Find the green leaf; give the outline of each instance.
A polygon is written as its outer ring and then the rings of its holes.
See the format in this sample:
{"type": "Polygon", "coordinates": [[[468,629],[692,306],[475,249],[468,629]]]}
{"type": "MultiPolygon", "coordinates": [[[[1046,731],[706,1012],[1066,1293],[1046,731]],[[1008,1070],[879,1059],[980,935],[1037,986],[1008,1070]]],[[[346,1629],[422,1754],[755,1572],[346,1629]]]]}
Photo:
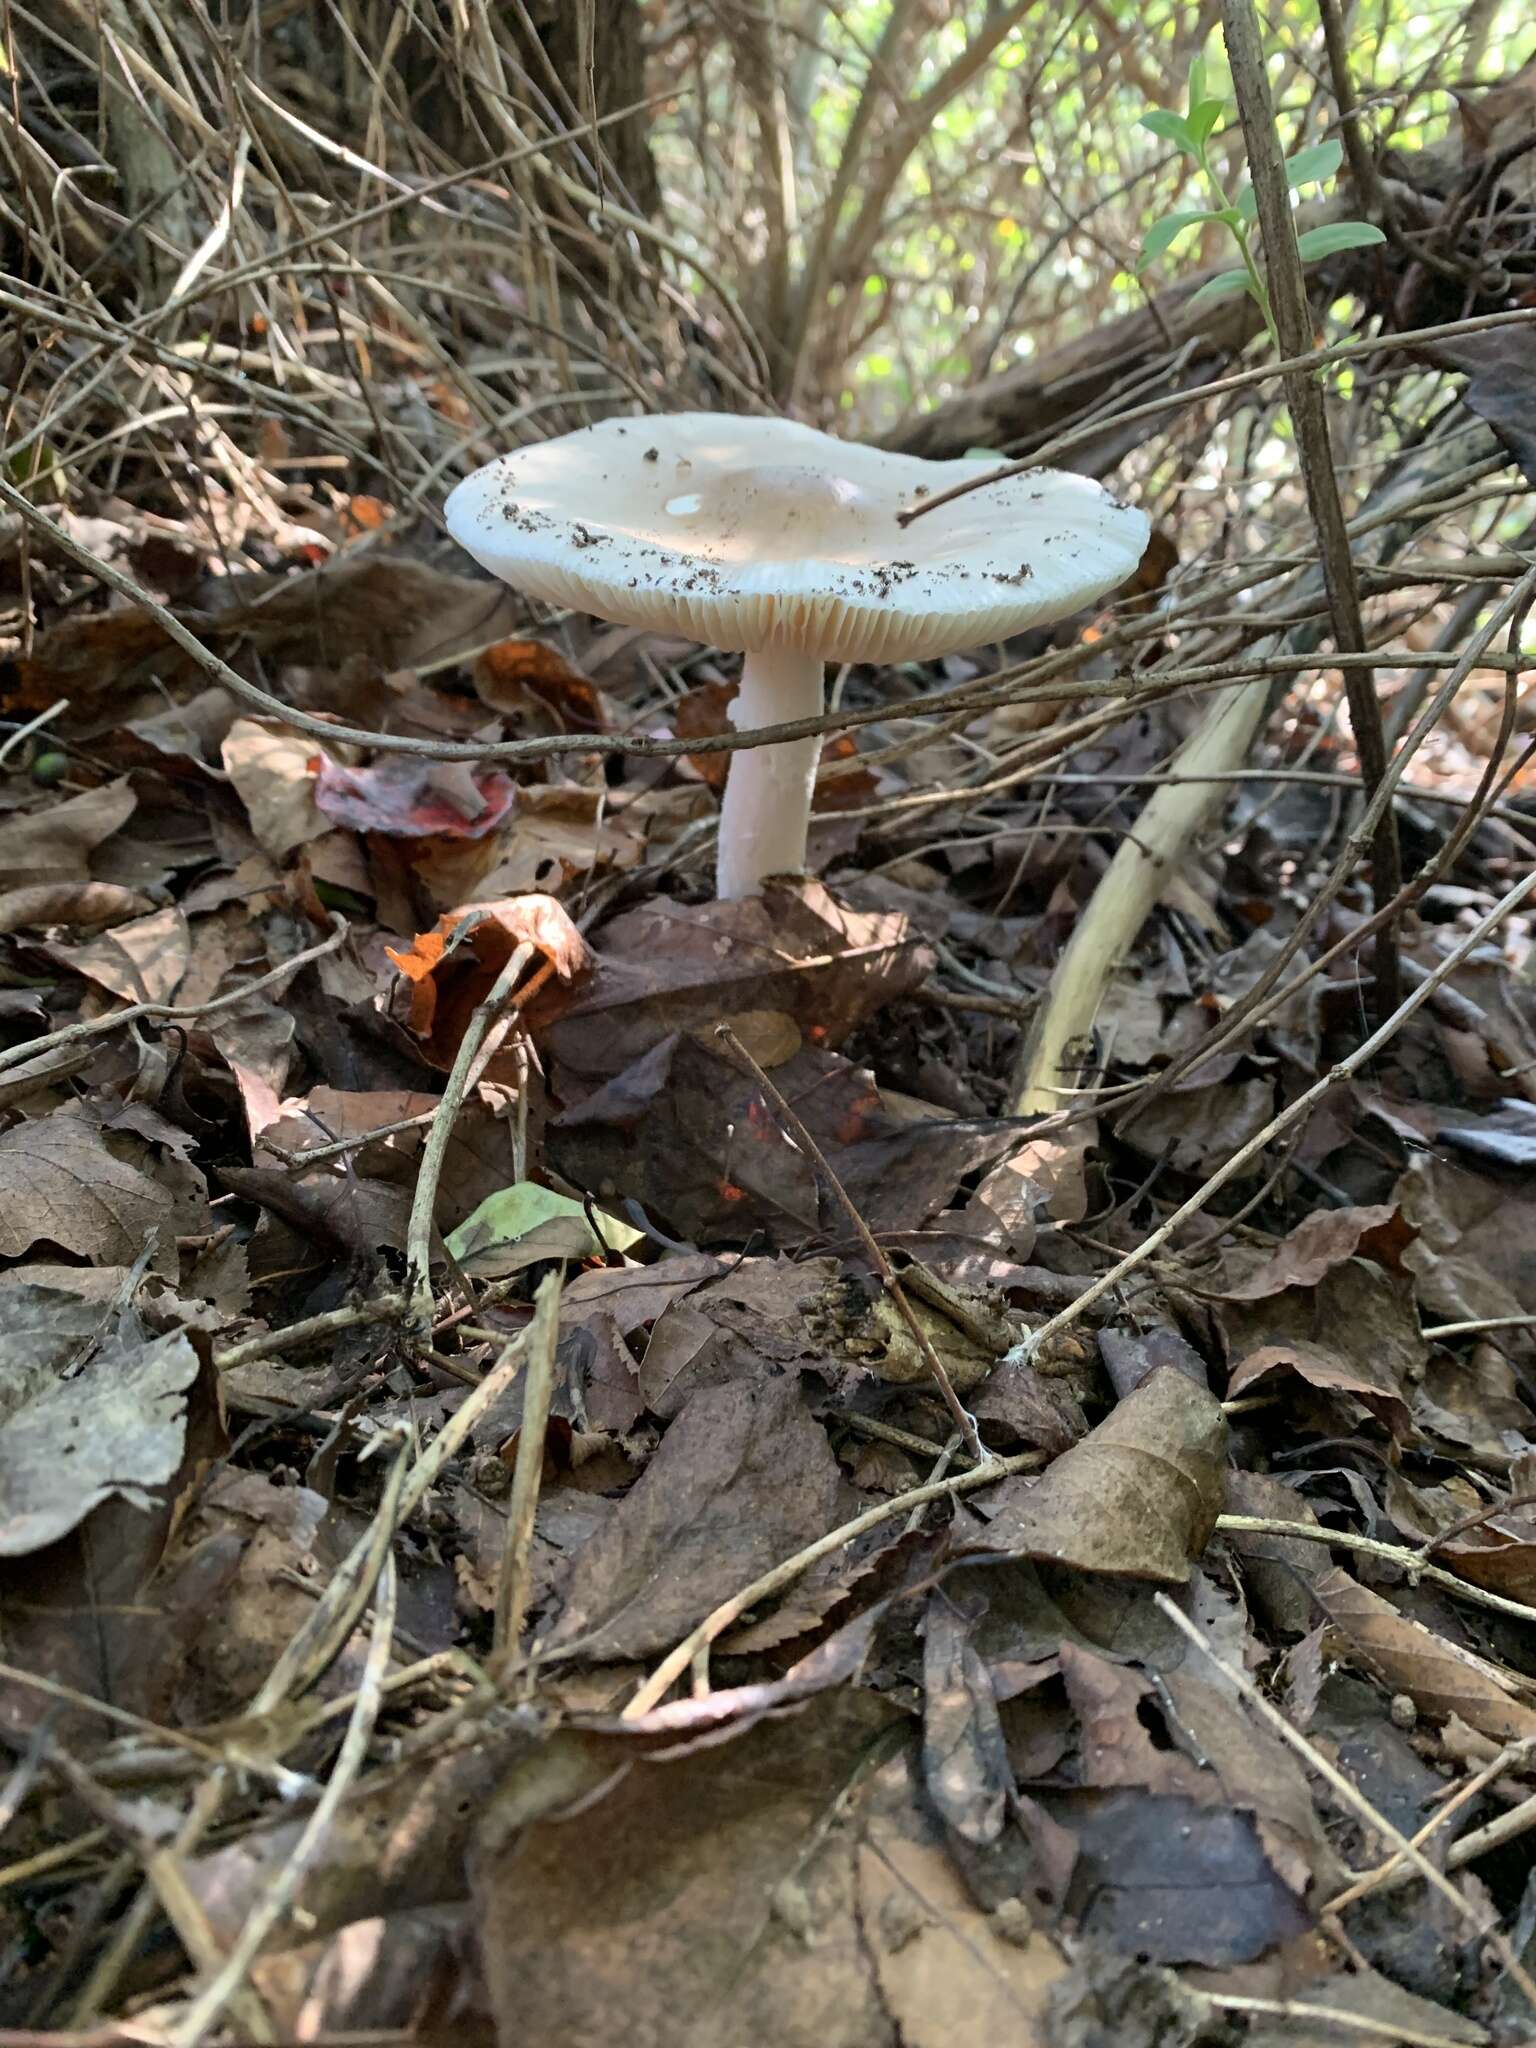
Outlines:
{"type": "Polygon", "coordinates": [[[1167,216],[1155,223],[1144,238],[1140,257],[1136,266],[1138,275],[1151,263],[1166,252],[1177,238],[1190,227],[1216,219],[1218,215],[1206,210],[1185,210],[1167,216]]]}
{"type": "Polygon", "coordinates": [[[476,1277],[504,1277],[545,1259],[598,1257],[606,1250],[625,1252],[644,1240],[644,1233],[594,1207],[590,1211],[580,1202],[525,1180],[490,1195],[444,1240],[447,1250],[476,1277]]]}
{"type": "Polygon", "coordinates": [[[1184,118],[1170,110],[1155,108],[1140,116],[1139,124],[1161,138],[1175,143],[1188,154],[1196,154],[1195,145],[1188,126],[1184,118]]]}
{"type": "Polygon", "coordinates": [[[1236,201],[1235,210],[1244,222],[1251,222],[1257,221],[1257,201],[1255,192],[1251,185],[1245,185],[1239,193],[1236,201]]]}
{"type": "Polygon", "coordinates": [[[1336,222],[1309,230],[1298,238],[1298,247],[1303,261],[1309,263],[1345,250],[1382,244],[1386,238],[1381,229],[1363,221],[1336,222]]]}
{"type": "Polygon", "coordinates": [[[1221,273],[1209,280],[1185,302],[1191,307],[1251,291],[1251,283],[1247,272],[1241,268],[1221,273]]]}
{"type": "Polygon", "coordinates": [[[1203,100],[1191,111],[1187,124],[1191,135],[1196,143],[1204,143],[1222,118],[1226,103],[1223,98],[1211,97],[1203,100]]]}
{"type": "Polygon", "coordinates": [[[1197,55],[1191,63],[1188,74],[1187,107],[1191,112],[1206,98],[1206,67],[1203,55],[1197,55]]]}
{"type": "Polygon", "coordinates": [[[1288,183],[1293,190],[1307,183],[1325,181],[1337,173],[1343,158],[1343,146],[1340,140],[1333,139],[1302,149],[1286,162],[1285,169],[1288,183]]]}

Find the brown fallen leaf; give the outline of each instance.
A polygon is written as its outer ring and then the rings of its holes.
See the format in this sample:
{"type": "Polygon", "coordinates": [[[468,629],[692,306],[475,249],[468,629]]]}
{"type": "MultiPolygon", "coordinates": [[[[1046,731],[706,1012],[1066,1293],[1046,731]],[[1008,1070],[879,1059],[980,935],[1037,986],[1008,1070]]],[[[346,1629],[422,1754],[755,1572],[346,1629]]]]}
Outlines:
{"type": "Polygon", "coordinates": [[[973,1618],[963,1612],[942,1586],[931,1593],[924,1618],[923,1719],[923,1781],[939,1815],[962,1839],[977,1845],[995,1842],[1003,1828],[1014,1784],[991,1675],[975,1644],[973,1618]]]}
{"type": "Polygon", "coordinates": [[[1228,1255],[1228,1269],[1238,1268],[1212,1304],[1231,1367],[1227,1393],[1234,1397],[1269,1375],[1288,1370],[1323,1395],[1344,1398],[1313,1406],[1323,1427],[1338,1426],[1338,1411],[1358,1417],[1363,1409],[1401,1438],[1409,1430],[1410,1392],[1421,1380],[1426,1354],[1412,1279],[1403,1266],[1414,1250],[1414,1227],[1399,1204],[1318,1212],[1306,1219],[1275,1251],[1254,1257],[1241,1251],[1228,1255]]]}
{"type": "Polygon", "coordinates": [[[99,937],[77,945],[50,943],[40,949],[56,962],[130,1003],[170,1001],[177,993],[191,961],[191,938],[186,918],[177,906],[169,906],[129,922],[118,924],[99,937]]]}
{"type": "Polygon", "coordinates": [[[315,742],[269,720],[241,718],[233,722],[220,748],[223,766],[244,806],[252,833],[261,849],[275,860],[282,860],[297,847],[331,830],[331,820],[316,806],[315,742]]]}
{"type": "MultiPolygon", "coordinates": [[[[123,1302],[122,1277],[107,1301],[25,1281],[5,1289],[0,1331],[0,1600],[6,1612],[6,1654],[22,1672],[40,1672],[94,1697],[157,1716],[168,1712],[192,1629],[174,1602],[148,1591],[172,1527],[197,1473],[226,1449],[216,1382],[205,1346],[176,1331],[151,1337],[123,1302]]],[[[9,1677],[0,1688],[0,1721],[15,1735],[61,1711],[49,1696],[9,1677]]]]}
{"type": "MultiPolygon", "coordinates": [[[[1059,1656],[1068,1696],[1080,1716],[1079,1763],[1082,1784],[1101,1790],[1136,1787],[1158,1796],[1209,1808],[1236,1808],[1254,1819],[1271,1870],[1298,1900],[1304,1899],[1315,1879],[1328,1884],[1338,1869],[1315,1813],[1306,1776],[1277,1738],[1251,1720],[1227,1694],[1184,1670],[1160,1675],[1160,1691],[1138,1673],[1066,1641],[1059,1656]],[[1161,1741],[1151,1731],[1161,1721],[1161,1741]]],[[[1260,1885],[1260,1896],[1275,1897],[1266,1882],[1260,1885]]],[[[1291,1915],[1281,1909],[1280,1922],[1289,1925],[1291,1915]]]]}
{"type": "Polygon", "coordinates": [[[1302,1934],[1310,1924],[1307,1913],[1269,1861],[1253,1816],[1224,1804],[1202,1805],[1184,1795],[1160,1795],[1127,1785],[1108,1789],[1036,1794],[1044,1811],[1076,1837],[1080,1854],[1067,1904],[1083,1935],[1125,1954],[1167,1964],[1194,1963],[1216,1968],[1251,1962],[1302,1934]]]}
{"type": "Polygon", "coordinates": [[[410,1205],[410,1191],[348,1174],[342,1162],[299,1179],[280,1169],[224,1167],[218,1177],[230,1192],[254,1204],[330,1251],[371,1254],[383,1247],[404,1249],[410,1205]]]}
{"type": "MultiPolygon", "coordinates": [[[[1272,1078],[1261,1076],[1238,1081],[1174,1088],[1119,1122],[1118,1135],[1147,1159],[1164,1159],[1178,1172],[1200,1177],[1210,1174],[1242,1148],[1274,1116],[1275,1090],[1272,1078]]],[[[1250,1176],[1263,1172],[1263,1157],[1256,1155],[1245,1172],[1250,1176]]]]}
{"type": "Polygon", "coordinates": [[[1318,1210],[1306,1218],[1270,1253],[1264,1256],[1243,1277],[1227,1283],[1222,1290],[1225,1299],[1256,1301],[1293,1287],[1314,1288],[1334,1267],[1355,1256],[1370,1260],[1389,1270],[1401,1269],[1404,1250],[1412,1243],[1417,1231],[1396,1202],[1368,1207],[1318,1210]]]}
{"type": "MultiPolygon", "coordinates": [[[[385,949],[405,982],[407,1027],[422,1041],[423,1056],[434,1066],[450,1069],[470,1017],[519,946],[529,944],[554,968],[559,981],[570,982],[585,974],[591,963],[590,951],[564,908],[550,895],[534,894],[460,906],[444,915],[431,932],[417,935],[409,950],[385,949]]],[[[495,1062],[486,1071],[497,1078],[495,1062]]]]}
{"type": "Polygon", "coordinates": [[[49,926],[84,928],[114,925],[146,913],[152,907],[149,899],[137,892],[113,883],[82,880],[41,883],[0,892],[0,934],[49,926]]]}
{"type": "Polygon", "coordinates": [[[673,1032],[709,1029],[724,1016],[749,1011],[778,1012],[792,1019],[811,1048],[835,1048],[863,1020],[925,980],[933,958],[899,913],[860,913],[840,906],[818,883],[791,885],[771,884],[761,898],[688,907],[660,898],[616,918],[597,934],[595,972],[574,1003],[565,1003],[547,1036],[552,1055],[564,1071],[587,1086],[615,1076],[673,1032]]]}
{"type": "MultiPolygon", "coordinates": [[[[32,1358],[22,1375],[0,1374],[0,1556],[21,1556],[58,1541],[112,1494],[142,1506],[174,1476],[180,1464],[184,1439],[187,1391],[200,1368],[197,1354],[185,1336],[174,1334],[146,1341],[102,1344],[79,1370],[64,1378],[32,1358]]],[[[13,1293],[6,1306],[8,1320],[24,1309],[13,1293]]]]}
{"type": "MultiPolygon", "coordinates": [[[[1528,1249],[1536,1239],[1536,1195],[1510,1177],[1474,1172],[1464,1163],[1421,1153],[1413,1157],[1393,1192],[1418,1235],[1403,1257],[1415,1280],[1427,1321],[1455,1321],[1536,1313],[1536,1277],[1528,1249]]],[[[1515,1331],[1500,1331],[1499,1341],[1519,1354],[1532,1343],[1532,1334],[1515,1331]]]]}
{"type": "Polygon", "coordinates": [[[1406,1693],[1424,1714],[1441,1721],[1453,1714],[1496,1743],[1536,1737],[1536,1706],[1514,1695],[1513,1684],[1496,1666],[1452,1644],[1401,1613],[1385,1599],[1363,1587],[1338,1568],[1315,1580],[1312,1592],[1350,1654],[1392,1691],[1406,1693]]]}
{"type": "Polygon", "coordinates": [[[487,1977],[506,2048],[607,2048],[616,2010],[634,2048],[856,2048],[946,2048],[958,2039],[1043,2048],[1045,2001],[1062,1968],[1053,1942],[1016,1921],[1003,1925],[969,1896],[902,1755],[870,1767],[892,1710],[866,1692],[824,1693],[794,1717],[761,1722],[739,1740],[624,1768],[611,1740],[591,1761],[608,1779],[581,1839],[555,1815],[482,1852],[474,1875],[487,1977]]]}
{"type": "Polygon", "coordinates": [[[824,1433],[803,1403],[796,1374],[750,1384],[704,1388],[695,1393],[670,1426],[650,1464],[597,1536],[579,1552],[562,1593],[561,1612],[544,1643],[551,1652],[608,1662],[655,1653],[669,1647],[721,1602],[834,1526],[841,1477],[824,1433]]]}
{"type": "Polygon", "coordinates": [[[484,649],[476,658],[470,676],[480,701],[515,722],[519,731],[527,735],[607,731],[613,723],[602,694],[558,650],[540,641],[508,638],[484,649]]]}
{"type": "Polygon", "coordinates": [[[825,1343],[816,1328],[812,1303],[818,1292],[832,1284],[839,1270],[832,1259],[749,1258],[726,1266],[712,1261],[714,1270],[693,1282],[659,1313],[639,1366],[638,1385],[648,1412],[662,1418],[674,1417],[699,1388],[752,1382],[767,1375],[790,1374],[825,1362],[825,1343]]]}
{"type": "Polygon", "coordinates": [[[175,1204],[171,1193],[148,1173],[116,1156],[101,1134],[81,1116],[62,1109],[45,1117],[22,1121],[0,1134],[0,1254],[16,1258],[38,1242],[50,1242],[99,1264],[131,1264],[153,1239],[155,1268],[175,1270],[175,1204]]]}
{"type": "Polygon", "coordinates": [[[1037,1482],[1015,1475],[992,1493],[986,1525],[969,1538],[966,1548],[1068,1564],[1082,1570],[1182,1586],[1209,1539],[1223,1504],[1223,1466],[1226,1430],[1218,1402],[1175,1368],[1163,1367],[1144,1380],[1082,1441],[1063,1453],[1037,1482]]]}
{"type": "Polygon", "coordinates": [[[626,869],[638,864],[645,851],[643,821],[636,822],[627,810],[615,812],[607,788],[558,784],[517,786],[514,804],[491,833],[480,839],[436,839],[411,847],[411,869],[430,892],[433,900],[446,906],[472,899],[489,900],[540,891],[560,895],[570,882],[597,869],[626,869]]]}
{"type": "MultiPolygon", "coordinates": [[[[809,1234],[846,1235],[846,1214],[797,1142],[780,1127],[757,1086],[734,1062],[690,1034],[665,1039],[581,1102],[551,1119],[547,1137],[549,1162],[559,1173],[603,1200],[630,1195],[675,1235],[699,1242],[739,1243],[759,1230],[774,1247],[798,1244],[809,1234]]],[[[916,1230],[950,1201],[963,1176],[1017,1144],[1014,1126],[934,1117],[916,1122],[895,1113],[865,1071],[838,1055],[806,1047],[774,1070],[774,1081],[815,1138],[864,1219],[880,1233],[916,1230]]]]}
{"type": "Polygon", "coordinates": [[[4,877],[7,892],[0,896],[0,912],[12,893],[28,886],[87,881],[89,856],[124,825],[138,802],[126,778],[62,800],[47,800],[38,808],[0,820],[0,876],[4,877]]]}
{"type": "Polygon", "coordinates": [[[899,1757],[883,1767],[871,1785],[868,1812],[857,1846],[859,1924],[885,2009],[895,2021],[903,2048],[953,2048],[957,2042],[1010,2044],[1010,2048],[1042,2048],[1056,2038],[1048,2022],[1049,2002],[1064,1968],[1057,1942],[1032,1924],[1026,1902],[1015,1899],[1009,1912],[987,1912],[968,1888],[935,1827],[917,1804],[910,1763],[899,1757]]]}

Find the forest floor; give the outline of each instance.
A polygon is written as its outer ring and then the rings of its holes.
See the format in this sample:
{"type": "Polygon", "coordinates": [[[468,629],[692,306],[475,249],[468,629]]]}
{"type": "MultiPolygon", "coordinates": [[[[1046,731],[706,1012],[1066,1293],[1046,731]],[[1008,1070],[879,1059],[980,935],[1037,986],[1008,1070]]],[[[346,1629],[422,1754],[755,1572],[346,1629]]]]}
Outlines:
{"type": "MultiPolygon", "coordinates": [[[[1350,866],[1282,986],[1222,1039],[1348,842],[1353,761],[1318,717],[1272,744],[1108,991],[1080,1095],[1044,1120],[1008,1114],[1024,1033],[1062,943],[1180,731],[1181,707],[1119,710],[1042,784],[1021,772],[977,796],[978,764],[1022,758],[1062,705],[987,701],[992,674],[1045,638],[925,673],[856,669],[843,682],[857,736],[828,741],[809,879],[734,905],[707,896],[730,667],[685,644],[572,620],[539,628],[440,539],[381,538],[378,503],[337,493],[237,575],[123,500],[50,515],[65,545],[10,527],[0,570],[37,622],[7,663],[0,782],[0,1419],[5,2026],[82,2042],[395,2038],[933,2048],[953,2042],[1512,2042],[1536,2033],[1536,992],[1528,922],[1504,904],[1536,858],[1518,782],[1459,846],[1446,837],[1479,779],[1483,728],[1441,728],[1398,809],[1411,871],[1451,850],[1399,935],[1408,1014],[1374,1052],[1368,880],[1350,866]],[[194,658],[155,608],[101,598],[83,556],[122,567],[210,651],[194,658]],[[323,737],[333,727],[485,749],[480,768],[323,737]],[[966,716],[913,719],[920,686],[966,716]],[[932,1381],[936,1355],[966,1416],[962,1431],[932,1381]]],[[[1056,631],[1059,646],[1160,628],[1146,591],[1056,631]]],[[[1123,677],[1112,650],[1077,667],[1075,687],[1123,677]]]]}

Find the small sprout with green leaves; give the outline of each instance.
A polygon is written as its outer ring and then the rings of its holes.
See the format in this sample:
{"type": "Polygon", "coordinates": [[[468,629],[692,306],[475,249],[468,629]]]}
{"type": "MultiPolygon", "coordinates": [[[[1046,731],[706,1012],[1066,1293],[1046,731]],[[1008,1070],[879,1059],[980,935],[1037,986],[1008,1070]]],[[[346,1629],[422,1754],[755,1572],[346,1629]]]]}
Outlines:
{"type": "MultiPolygon", "coordinates": [[[[1230,198],[1210,161],[1207,145],[1228,104],[1225,98],[1208,92],[1204,60],[1197,57],[1190,69],[1186,114],[1155,107],[1142,116],[1140,125],[1179,148],[1197,167],[1217,202],[1213,207],[1179,210],[1154,223],[1144,238],[1136,270],[1139,277],[1189,229],[1218,222],[1231,233],[1241,258],[1241,266],[1211,278],[1187,301],[1191,306],[1244,292],[1255,300],[1278,351],[1279,345],[1271,305],[1249,232],[1258,217],[1254,188],[1248,182],[1230,198]]],[[[1364,221],[1339,221],[1313,228],[1297,237],[1302,262],[1311,263],[1341,251],[1378,244],[1385,239],[1380,229],[1364,221]]],[[[1336,174],[1344,157],[1341,141],[1331,139],[1301,149],[1286,161],[1286,178],[1292,190],[1327,182],[1336,174]]]]}

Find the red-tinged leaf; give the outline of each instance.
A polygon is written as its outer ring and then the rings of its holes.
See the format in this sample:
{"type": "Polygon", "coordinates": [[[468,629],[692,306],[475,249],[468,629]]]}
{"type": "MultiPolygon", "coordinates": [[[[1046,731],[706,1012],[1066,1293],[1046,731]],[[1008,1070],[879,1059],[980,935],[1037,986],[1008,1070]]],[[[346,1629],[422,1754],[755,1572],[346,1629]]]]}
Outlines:
{"type": "Polygon", "coordinates": [[[501,822],[515,803],[515,785],[499,769],[470,770],[462,764],[433,763],[406,756],[387,755],[368,768],[347,768],[320,754],[314,790],[315,805],[332,822],[353,830],[400,838],[447,837],[481,839],[501,822]]]}

